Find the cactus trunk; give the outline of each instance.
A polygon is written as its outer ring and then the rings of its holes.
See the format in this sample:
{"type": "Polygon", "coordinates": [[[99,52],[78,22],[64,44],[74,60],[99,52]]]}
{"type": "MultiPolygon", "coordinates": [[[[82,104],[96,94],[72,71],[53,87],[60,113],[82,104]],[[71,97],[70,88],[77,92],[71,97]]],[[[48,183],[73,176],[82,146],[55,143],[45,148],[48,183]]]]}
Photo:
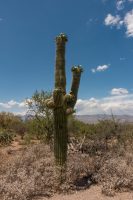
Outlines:
{"type": "Polygon", "coordinates": [[[79,86],[82,69],[80,66],[74,67],[72,68],[73,76],[72,84],[70,93],[66,95],[66,83],[65,62],[65,43],[67,42],[67,38],[65,34],[60,34],[60,35],[56,37],[56,55],[55,76],[55,88],[53,92],[53,96],[52,99],[47,100],[46,103],[47,107],[53,109],[54,121],[54,153],[56,165],[61,166],[65,166],[67,159],[67,149],[68,137],[67,120],[68,114],[69,114],[73,113],[73,109],[77,99],[77,95],[79,86]]]}
{"type": "Polygon", "coordinates": [[[68,136],[67,125],[67,119],[66,110],[63,104],[63,97],[66,93],[66,84],[65,65],[65,44],[67,40],[66,36],[65,35],[61,35],[57,37],[56,38],[56,47],[57,45],[56,52],[56,56],[55,75],[55,89],[53,93],[53,95],[55,107],[53,112],[54,116],[54,152],[56,164],[61,166],[65,164],[66,163],[67,153],[67,140],[68,136]]]}
{"type": "Polygon", "coordinates": [[[54,135],[54,153],[56,160],[56,164],[62,166],[66,163],[67,155],[67,143],[68,137],[67,122],[67,118],[66,113],[63,108],[59,108],[54,110],[54,126],[55,130],[54,135]]]}

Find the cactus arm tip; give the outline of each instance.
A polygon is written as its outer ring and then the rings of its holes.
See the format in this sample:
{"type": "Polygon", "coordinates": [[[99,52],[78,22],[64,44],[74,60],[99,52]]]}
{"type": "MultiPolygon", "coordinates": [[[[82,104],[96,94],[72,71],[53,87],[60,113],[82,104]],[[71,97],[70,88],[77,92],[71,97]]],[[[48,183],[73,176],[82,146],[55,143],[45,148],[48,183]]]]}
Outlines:
{"type": "Polygon", "coordinates": [[[80,65],[76,66],[73,66],[71,69],[72,72],[79,73],[79,74],[83,72],[83,67],[80,65]]]}
{"type": "Polygon", "coordinates": [[[72,81],[71,90],[70,94],[73,94],[75,98],[75,101],[72,102],[72,107],[73,109],[75,105],[77,100],[78,90],[80,82],[81,74],[83,71],[83,69],[81,65],[77,65],[79,66],[73,66],[71,70],[73,74],[72,81]]]}
{"type": "Polygon", "coordinates": [[[56,37],[56,42],[58,42],[62,41],[67,42],[68,40],[68,38],[66,34],[65,33],[61,33],[57,36],[56,37]]]}

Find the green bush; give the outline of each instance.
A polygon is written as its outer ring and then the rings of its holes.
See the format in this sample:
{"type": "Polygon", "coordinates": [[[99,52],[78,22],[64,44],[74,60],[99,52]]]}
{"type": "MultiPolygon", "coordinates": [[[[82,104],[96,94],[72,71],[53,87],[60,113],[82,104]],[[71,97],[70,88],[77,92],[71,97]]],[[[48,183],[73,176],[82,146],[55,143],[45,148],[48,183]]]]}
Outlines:
{"type": "Polygon", "coordinates": [[[91,155],[96,155],[100,153],[104,154],[105,151],[109,151],[112,150],[116,151],[120,148],[124,149],[126,148],[131,149],[133,145],[133,124],[131,123],[126,122],[122,122],[117,119],[116,120],[113,116],[111,119],[106,119],[100,120],[96,123],[85,123],[80,121],[73,117],[72,117],[68,120],[70,120],[68,124],[69,132],[69,144],[70,148],[76,150],[81,151],[85,153],[87,153],[91,155]]]}
{"type": "Polygon", "coordinates": [[[0,134],[0,145],[9,145],[13,140],[14,135],[15,134],[11,133],[5,131],[1,131],[0,134]]]}
{"type": "Polygon", "coordinates": [[[7,132],[13,132],[21,136],[21,138],[23,138],[26,131],[26,129],[25,122],[20,118],[22,117],[17,116],[12,113],[6,112],[0,112],[0,130],[5,130],[7,132]]]}
{"type": "Polygon", "coordinates": [[[45,104],[45,100],[49,99],[51,96],[52,95],[51,92],[46,92],[42,90],[43,91],[36,91],[32,96],[30,100],[29,99],[27,100],[28,110],[29,119],[26,121],[27,129],[27,133],[31,135],[35,136],[35,138],[43,141],[49,144],[52,141],[53,137],[53,113],[51,109],[47,108],[45,104]]]}

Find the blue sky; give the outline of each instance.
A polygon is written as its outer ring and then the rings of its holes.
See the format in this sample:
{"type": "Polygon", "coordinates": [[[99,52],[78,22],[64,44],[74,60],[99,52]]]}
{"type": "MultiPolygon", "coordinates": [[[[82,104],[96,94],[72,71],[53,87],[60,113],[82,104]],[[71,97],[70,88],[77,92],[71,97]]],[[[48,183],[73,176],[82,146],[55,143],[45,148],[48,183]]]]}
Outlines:
{"type": "Polygon", "coordinates": [[[77,114],[85,114],[110,113],[111,109],[115,114],[132,114],[133,108],[133,66],[133,0],[76,0],[13,0],[0,0],[0,111],[4,110],[16,113],[23,113],[26,109],[24,102],[25,98],[30,98],[36,89],[40,90],[42,89],[48,91],[53,90],[54,80],[55,50],[55,37],[61,32],[68,34],[68,42],[66,46],[66,62],[67,84],[67,90],[69,91],[71,80],[71,66],[81,64],[84,68],[84,72],[82,75],[77,104],[77,114]]]}

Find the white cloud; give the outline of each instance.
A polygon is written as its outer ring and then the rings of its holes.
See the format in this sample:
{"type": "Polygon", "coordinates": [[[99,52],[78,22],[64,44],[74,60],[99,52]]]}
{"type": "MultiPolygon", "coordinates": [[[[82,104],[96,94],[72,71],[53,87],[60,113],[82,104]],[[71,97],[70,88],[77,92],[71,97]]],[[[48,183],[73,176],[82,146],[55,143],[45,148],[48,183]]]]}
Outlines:
{"type": "Polygon", "coordinates": [[[15,100],[11,100],[7,102],[0,102],[0,113],[2,111],[9,112],[18,113],[18,114],[22,113],[26,113],[27,112],[27,108],[26,101],[25,100],[20,102],[14,101],[15,100]]]}
{"type": "Polygon", "coordinates": [[[10,107],[18,105],[19,103],[13,100],[11,100],[7,103],[10,107]]]}
{"type": "Polygon", "coordinates": [[[7,102],[0,102],[0,109],[5,108],[11,108],[16,106],[20,106],[18,105],[22,103],[20,101],[20,103],[13,100],[11,100],[7,102]]]}
{"type": "Polygon", "coordinates": [[[11,107],[8,103],[4,103],[0,102],[0,108],[6,108],[4,109],[8,108],[7,109],[11,107]]]}
{"type": "Polygon", "coordinates": [[[98,66],[97,69],[97,71],[104,71],[110,67],[107,65],[101,65],[103,66],[98,66]]]}
{"type": "Polygon", "coordinates": [[[124,9],[124,6],[125,0],[117,0],[116,3],[116,7],[119,11],[120,10],[124,9]]]}
{"type": "Polygon", "coordinates": [[[118,28],[121,28],[122,26],[124,27],[125,25],[126,31],[126,35],[129,37],[133,37],[133,8],[132,10],[126,13],[124,18],[122,20],[121,17],[118,15],[114,16],[110,14],[107,15],[104,21],[104,22],[106,26],[112,26],[110,27],[115,26],[118,28]]]}
{"type": "Polygon", "coordinates": [[[113,88],[110,93],[112,94],[110,95],[121,95],[128,94],[129,93],[127,89],[123,88],[113,88]]]}
{"type": "Polygon", "coordinates": [[[105,65],[107,64],[99,66],[98,66],[95,68],[93,68],[91,69],[92,73],[104,71],[108,69],[109,67],[109,65],[105,65]]]}
{"type": "Polygon", "coordinates": [[[112,114],[117,114],[119,115],[124,114],[129,115],[133,115],[133,94],[126,94],[128,95],[111,96],[99,99],[91,98],[87,100],[84,100],[80,99],[77,101],[76,108],[77,114],[84,115],[102,114],[111,114],[112,111],[114,113],[112,114]]]}
{"type": "Polygon", "coordinates": [[[118,27],[122,24],[121,17],[118,15],[114,16],[110,14],[108,14],[105,19],[104,21],[105,25],[110,26],[118,26],[118,27]]]}
{"type": "Polygon", "coordinates": [[[25,100],[21,102],[20,102],[18,106],[21,108],[27,108],[28,107],[27,102],[27,101],[31,101],[31,99],[27,99],[25,100]]]}
{"type": "Polygon", "coordinates": [[[92,73],[95,73],[96,71],[97,70],[93,68],[91,69],[92,73]]]}
{"type": "Polygon", "coordinates": [[[133,10],[132,10],[126,14],[124,19],[124,23],[126,27],[127,30],[126,33],[128,37],[133,37],[133,10]]]}
{"type": "MultiPolygon", "coordinates": [[[[124,9],[125,5],[125,4],[129,3],[133,3],[133,0],[114,0],[115,6],[116,4],[116,9],[119,11],[123,9],[124,9]]],[[[109,0],[103,0],[101,1],[104,3],[109,2],[109,0]]],[[[110,0],[111,1],[113,0],[110,0]]]]}
{"type": "MultiPolygon", "coordinates": [[[[93,97],[87,100],[78,99],[76,105],[76,114],[84,115],[99,114],[111,114],[111,110],[113,113],[114,114],[122,114],[133,115],[133,94],[129,94],[127,89],[121,88],[113,88],[111,91],[111,96],[106,97],[97,99],[93,97]]],[[[27,108],[25,105],[25,101],[18,102],[13,100],[11,100],[6,103],[0,102],[0,111],[11,112],[18,115],[25,115],[27,112],[27,108]]]]}

